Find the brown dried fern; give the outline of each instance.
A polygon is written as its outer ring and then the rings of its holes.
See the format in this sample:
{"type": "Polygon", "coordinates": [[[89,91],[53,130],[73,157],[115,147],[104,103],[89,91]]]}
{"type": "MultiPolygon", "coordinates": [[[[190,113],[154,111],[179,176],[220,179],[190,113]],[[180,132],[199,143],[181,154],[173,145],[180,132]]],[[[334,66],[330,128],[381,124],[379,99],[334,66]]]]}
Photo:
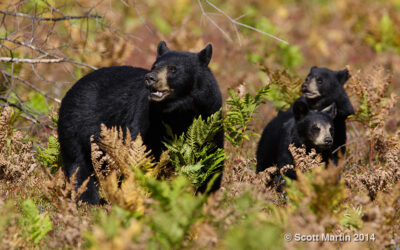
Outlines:
{"type": "Polygon", "coordinates": [[[151,168],[155,165],[153,162],[154,158],[151,154],[150,149],[148,152],[144,145],[140,134],[137,137],[135,141],[132,141],[130,132],[127,128],[125,139],[124,138],[122,128],[118,128],[114,127],[108,130],[105,125],[102,123],[100,137],[98,145],[114,162],[117,165],[124,175],[128,175],[132,172],[128,170],[132,167],[138,168],[142,170],[146,170],[151,168]]]}
{"type": "Polygon", "coordinates": [[[98,179],[100,188],[100,195],[108,201],[117,204],[123,208],[140,212],[144,212],[144,200],[148,195],[147,191],[140,185],[135,178],[135,169],[141,169],[147,176],[158,177],[161,172],[165,170],[165,167],[169,160],[167,153],[163,153],[158,164],[154,163],[154,158],[146,148],[140,135],[137,136],[136,140],[132,141],[130,132],[127,129],[125,139],[122,129],[113,128],[109,129],[102,124],[100,137],[96,142],[92,136],[91,140],[92,150],[92,160],[96,175],[98,179]]]}
{"type": "Polygon", "coordinates": [[[32,147],[32,141],[24,141],[25,135],[23,132],[17,130],[13,131],[10,121],[12,116],[12,109],[9,107],[5,107],[1,113],[0,120],[0,178],[6,181],[8,190],[13,190],[18,187],[22,187],[26,185],[26,181],[28,177],[35,170],[38,165],[38,163],[35,157],[35,153],[32,147]]]}
{"type": "Polygon", "coordinates": [[[380,165],[376,166],[372,166],[365,170],[361,174],[355,175],[351,173],[346,174],[345,178],[347,185],[353,188],[367,191],[371,200],[374,200],[380,190],[385,192],[389,191],[392,186],[400,181],[400,139],[399,132],[394,136],[389,138],[383,134],[374,136],[379,142],[375,144],[380,160],[380,165]]]}
{"type": "Polygon", "coordinates": [[[311,152],[307,154],[306,149],[304,145],[302,147],[298,148],[296,147],[292,144],[289,145],[289,150],[292,155],[295,167],[304,173],[304,172],[308,172],[313,168],[321,166],[322,161],[322,157],[321,155],[316,153],[315,149],[311,149],[311,152]]]}
{"type": "Polygon", "coordinates": [[[70,181],[67,181],[62,170],[60,168],[54,176],[48,173],[50,177],[46,183],[45,183],[43,192],[46,199],[51,202],[55,209],[55,212],[52,218],[55,223],[62,226],[63,228],[62,234],[57,234],[57,241],[49,243],[50,248],[59,248],[65,246],[65,244],[78,247],[79,248],[83,241],[82,232],[88,229],[88,218],[80,214],[78,210],[77,200],[83,192],[85,192],[89,178],[85,180],[78,190],[75,189],[77,171],[71,176],[70,181]]]}
{"type": "Polygon", "coordinates": [[[6,143],[6,141],[10,132],[10,128],[9,123],[12,116],[12,108],[10,107],[5,107],[2,111],[0,117],[0,148],[4,148],[3,147],[6,143]]]}
{"type": "Polygon", "coordinates": [[[391,82],[389,76],[382,67],[378,67],[370,74],[363,78],[359,71],[353,78],[352,83],[349,87],[351,91],[359,98],[359,107],[355,118],[364,125],[366,130],[366,137],[368,140],[368,158],[369,166],[365,166],[365,160],[362,158],[351,162],[352,166],[362,170],[360,171],[346,173],[345,178],[347,184],[354,189],[367,191],[372,201],[380,191],[387,191],[391,188],[393,184],[398,183],[400,179],[400,134],[399,130],[396,134],[389,134],[385,129],[385,123],[391,115],[398,100],[397,95],[393,93],[387,97],[387,89],[391,82]]]}

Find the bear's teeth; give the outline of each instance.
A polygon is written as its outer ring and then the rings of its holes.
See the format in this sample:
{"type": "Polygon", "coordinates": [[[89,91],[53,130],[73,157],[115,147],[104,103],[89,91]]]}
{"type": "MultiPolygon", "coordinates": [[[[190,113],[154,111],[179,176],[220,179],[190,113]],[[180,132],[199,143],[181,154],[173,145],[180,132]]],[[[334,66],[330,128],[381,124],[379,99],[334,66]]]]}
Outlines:
{"type": "Polygon", "coordinates": [[[153,92],[152,94],[160,98],[161,97],[163,96],[163,93],[158,91],[157,92],[153,92]]]}

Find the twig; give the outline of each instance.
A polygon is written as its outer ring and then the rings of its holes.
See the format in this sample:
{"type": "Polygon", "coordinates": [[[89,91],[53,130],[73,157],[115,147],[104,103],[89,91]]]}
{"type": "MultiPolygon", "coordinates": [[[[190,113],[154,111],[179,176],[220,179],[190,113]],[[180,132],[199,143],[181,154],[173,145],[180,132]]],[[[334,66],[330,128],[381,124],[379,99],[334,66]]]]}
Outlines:
{"type": "Polygon", "coordinates": [[[31,19],[37,21],[50,21],[54,22],[68,20],[76,19],[95,18],[103,18],[102,16],[94,14],[89,14],[81,16],[73,16],[53,17],[39,17],[26,14],[17,12],[10,12],[2,10],[0,10],[0,12],[1,14],[13,16],[26,18],[31,19]]]}
{"type": "Polygon", "coordinates": [[[232,42],[232,40],[228,33],[223,30],[205,11],[203,5],[202,5],[200,0],[197,0],[198,3],[202,13],[202,16],[206,17],[224,36],[230,41],[232,42]]]}
{"type": "Polygon", "coordinates": [[[147,24],[145,20],[140,13],[137,7],[136,1],[134,0],[132,0],[133,7],[139,19],[146,28],[151,34],[155,34],[154,33],[151,29],[147,24]]]}
{"type": "Polygon", "coordinates": [[[69,58],[61,58],[56,56],[56,58],[24,58],[4,57],[0,57],[0,62],[5,62],[24,63],[29,63],[33,64],[42,63],[57,63],[66,62],[84,66],[88,67],[94,70],[98,69],[97,68],[93,66],[83,63],[68,59],[69,58]]]}
{"type": "Polygon", "coordinates": [[[24,46],[33,50],[39,51],[41,53],[46,55],[50,55],[50,54],[42,49],[35,46],[31,44],[23,42],[24,41],[14,40],[16,39],[11,39],[7,37],[0,37],[0,40],[3,40],[11,42],[19,45],[24,46]]]}
{"type": "MultiPolygon", "coordinates": [[[[30,43],[28,43],[14,39],[11,39],[7,37],[0,37],[0,40],[3,40],[11,42],[19,45],[24,46],[31,49],[39,52],[45,55],[49,56],[59,59],[62,58],[58,56],[50,53],[38,47],[37,47],[30,43]]],[[[75,64],[88,67],[94,70],[98,69],[97,68],[93,66],[89,65],[85,63],[79,62],[72,60],[68,59],[64,59],[65,62],[69,62],[75,64]]]]}
{"type": "Polygon", "coordinates": [[[265,35],[275,39],[286,44],[290,44],[288,42],[281,39],[271,34],[265,32],[253,27],[239,22],[235,19],[233,19],[220,9],[209,1],[210,0],[205,0],[206,2],[216,10],[226,17],[228,19],[234,24],[250,29],[265,35]]]}
{"type": "Polygon", "coordinates": [[[4,107],[9,106],[14,107],[28,115],[28,116],[22,114],[21,117],[22,117],[36,124],[38,124],[44,126],[45,126],[42,122],[37,119],[31,114],[28,112],[22,107],[18,105],[13,103],[9,103],[6,98],[0,97],[0,101],[3,101],[7,104],[4,104],[0,103],[0,106],[4,107]]]}
{"type": "Polygon", "coordinates": [[[5,62],[24,63],[30,63],[34,64],[39,63],[55,63],[64,62],[66,61],[62,58],[46,59],[45,57],[44,59],[40,58],[36,58],[32,59],[28,58],[22,58],[4,57],[0,57],[0,62],[5,62]]]}
{"type": "Polygon", "coordinates": [[[0,70],[0,72],[10,78],[15,79],[23,83],[32,89],[36,91],[42,95],[58,103],[62,103],[61,102],[60,100],[49,95],[43,92],[38,88],[26,80],[17,76],[15,76],[3,70],[0,70]]]}
{"type": "MultiPolygon", "coordinates": [[[[237,26],[239,26],[247,28],[267,36],[286,44],[290,44],[288,42],[277,37],[271,34],[270,34],[258,29],[246,24],[237,21],[243,16],[243,15],[238,18],[234,19],[232,18],[219,8],[208,0],[204,0],[206,3],[220,13],[229,20],[232,24],[239,41],[239,43],[241,43],[239,34],[237,28],[237,26]]],[[[223,36],[229,37],[229,40],[231,40],[228,34],[224,31],[217,25],[216,25],[215,21],[210,18],[205,11],[203,5],[201,4],[201,0],[197,0],[197,1],[199,5],[203,16],[205,16],[225,35],[223,36]]]]}
{"type": "Polygon", "coordinates": [[[354,143],[361,140],[360,136],[359,138],[357,138],[347,143],[343,144],[339,146],[333,151],[332,152],[333,155],[335,153],[342,148],[354,143]]]}

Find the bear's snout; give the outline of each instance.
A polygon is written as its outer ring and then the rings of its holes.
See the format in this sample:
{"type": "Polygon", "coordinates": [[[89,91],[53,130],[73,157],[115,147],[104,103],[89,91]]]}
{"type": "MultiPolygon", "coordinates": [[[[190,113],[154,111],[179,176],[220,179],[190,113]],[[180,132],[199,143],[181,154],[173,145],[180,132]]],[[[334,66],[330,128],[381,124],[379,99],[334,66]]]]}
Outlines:
{"type": "Polygon", "coordinates": [[[333,140],[332,137],[325,137],[324,141],[326,145],[330,146],[331,145],[333,144],[333,140]]]}
{"type": "Polygon", "coordinates": [[[156,82],[157,84],[157,74],[156,74],[152,72],[148,73],[147,73],[144,78],[145,83],[147,87],[149,87],[155,84],[156,82]]]}
{"type": "Polygon", "coordinates": [[[303,93],[307,92],[308,90],[308,86],[307,82],[304,82],[302,85],[301,89],[303,93]]]}

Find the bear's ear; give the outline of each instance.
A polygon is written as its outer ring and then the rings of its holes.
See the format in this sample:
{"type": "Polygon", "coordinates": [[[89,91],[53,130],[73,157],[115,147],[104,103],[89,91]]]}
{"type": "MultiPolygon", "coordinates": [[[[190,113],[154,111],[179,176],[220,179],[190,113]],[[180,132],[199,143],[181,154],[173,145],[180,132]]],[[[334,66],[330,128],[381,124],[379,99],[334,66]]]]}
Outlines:
{"type": "Polygon", "coordinates": [[[164,41],[160,41],[159,45],[158,43],[157,53],[157,57],[161,56],[167,52],[169,51],[169,49],[164,41]]]}
{"type": "Polygon", "coordinates": [[[348,70],[347,68],[343,70],[336,71],[336,77],[341,85],[345,85],[344,84],[350,77],[350,75],[348,70]]]}
{"type": "Polygon", "coordinates": [[[293,106],[293,113],[296,121],[300,120],[301,119],[307,115],[309,111],[309,107],[308,106],[305,102],[298,100],[296,100],[293,106]]]}
{"type": "Polygon", "coordinates": [[[212,55],[212,45],[210,44],[209,43],[206,47],[197,54],[200,61],[202,63],[207,66],[209,63],[211,59],[212,55]]]}
{"type": "Polygon", "coordinates": [[[337,112],[337,108],[335,103],[333,102],[332,104],[328,106],[321,110],[321,112],[327,113],[333,120],[336,116],[337,112]]]}
{"type": "Polygon", "coordinates": [[[319,68],[316,66],[312,66],[310,70],[310,71],[314,69],[315,69],[319,68]]]}

